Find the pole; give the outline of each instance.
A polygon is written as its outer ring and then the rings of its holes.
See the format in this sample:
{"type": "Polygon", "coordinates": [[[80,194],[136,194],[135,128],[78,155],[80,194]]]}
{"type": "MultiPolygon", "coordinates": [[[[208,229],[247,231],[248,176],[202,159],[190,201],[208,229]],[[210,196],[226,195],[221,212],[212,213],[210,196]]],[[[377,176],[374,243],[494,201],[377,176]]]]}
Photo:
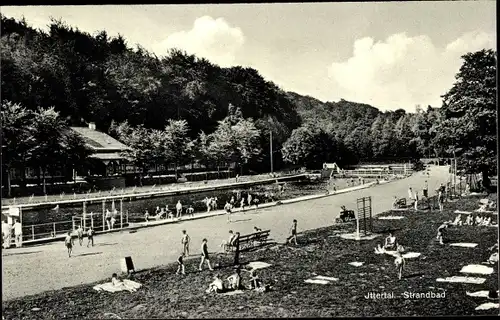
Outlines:
{"type": "Polygon", "coordinates": [[[123,226],[123,199],[124,198],[120,199],[120,227],[122,230],[123,226]]]}
{"type": "Polygon", "coordinates": [[[270,131],[270,163],[271,173],[273,173],[273,153],[272,136],[272,131],[270,131]]]}
{"type": "Polygon", "coordinates": [[[105,218],[105,200],[103,200],[102,203],[102,219],[103,227],[103,231],[105,231],[105,227],[106,223],[105,218]]]}
{"type": "Polygon", "coordinates": [[[83,205],[83,226],[82,226],[85,231],[86,229],[86,203],[84,200],[83,205]]]}
{"type": "Polygon", "coordinates": [[[53,224],[53,235],[55,238],[56,234],[56,230],[55,221],[53,224]]]}
{"type": "Polygon", "coordinates": [[[32,225],[32,240],[35,240],[34,227],[34,225],[32,225]]]}

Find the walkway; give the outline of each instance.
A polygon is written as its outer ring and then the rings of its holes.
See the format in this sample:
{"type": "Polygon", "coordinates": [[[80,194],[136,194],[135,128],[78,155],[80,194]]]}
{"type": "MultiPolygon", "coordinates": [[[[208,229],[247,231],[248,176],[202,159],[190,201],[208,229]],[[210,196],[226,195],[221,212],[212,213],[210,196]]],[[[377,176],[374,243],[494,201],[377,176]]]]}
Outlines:
{"type": "Polygon", "coordinates": [[[299,232],[310,229],[331,225],[338,215],[341,204],[353,209],[356,205],[356,199],[365,196],[373,196],[373,213],[379,213],[385,211],[391,207],[393,196],[406,197],[409,185],[420,191],[426,178],[431,189],[436,189],[440,182],[445,182],[448,175],[448,167],[434,167],[429,178],[420,173],[408,178],[369,188],[312,200],[288,204],[235,214],[232,223],[228,224],[225,216],[217,216],[207,219],[184,221],[139,230],[135,233],[123,232],[96,236],[96,247],[90,248],[75,246],[74,257],[68,258],[64,245],[60,242],[47,245],[3,251],[2,287],[4,300],[54,289],[102,280],[119,271],[121,257],[131,256],[137,269],[143,269],[174,262],[181,249],[180,245],[181,231],[186,228],[192,239],[191,251],[197,259],[202,238],[207,238],[210,251],[218,251],[221,241],[227,238],[229,228],[244,234],[252,232],[254,226],[271,229],[271,237],[278,241],[283,241],[288,234],[291,220],[297,219],[299,232]]]}

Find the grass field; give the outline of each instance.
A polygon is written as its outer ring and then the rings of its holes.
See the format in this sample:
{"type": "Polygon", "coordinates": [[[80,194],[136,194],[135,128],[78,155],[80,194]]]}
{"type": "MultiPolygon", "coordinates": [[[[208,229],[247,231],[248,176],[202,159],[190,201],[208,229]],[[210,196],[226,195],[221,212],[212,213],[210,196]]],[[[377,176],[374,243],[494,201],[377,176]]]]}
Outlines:
{"type": "MultiPolygon", "coordinates": [[[[402,280],[397,279],[392,257],[385,255],[374,255],[373,248],[383,241],[383,236],[374,240],[358,242],[341,239],[336,235],[354,230],[354,225],[339,225],[310,231],[299,235],[299,247],[275,244],[242,255],[242,262],[264,261],[273,265],[269,268],[260,270],[259,277],[274,288],[269,292],[261,293],[250,291],[234,296],[223,296],[204,293],[214,273],[195,271],[200,259],[196,256],[186,262],[187,276],[174,275],[176,265],[169,265],[136,273],[132,278],[144,285],[137,293],[100,293],[93,290],[90,284],[2,302],[2,313],[6,319],[118,318],[213,318],[244,317],[262,318],[275,317],[391,316],[460,315],[498,314],[498,309],[475,312],[474,308],[488,299],[467,297],[465,291],[498,289],[498,263],[493,266],[494,274],[485,276],[473,275],[486,278],[486,282],[480,285],[436,282],[436,278],[460,275],[459,270],[467,264],[480,264],[488,259],[490,253],[486,249],[498,241],[498,228],[473,226],[451,227],[448,242],[471,242],[479,244],[474,248],[464,248],[439,245],[435,240],[437,227],[444,221],[455,218],[454,209],[471,210],[477,208],[478,197],[471,197],[447,204],[445,212],[388,212],[382,215],[396,215],[406,217],[400,220],[373,220],[374,232],[386,232],[392,230],[400,243],[409,251],[423,253],[418,259],[408,259],[402,280]],[[447,295],[442,299],[405,299],[399,296],[404,292],[443,292],[447,295]],[[303,281],[316,275],[335,277],[340,280],[327,285],[309,284],[303,281]],[[394,292],[396,299],[374,300],[363,297],[368,293],[394,292]],[[354,261],[364,262],[364,266],[356,267],[347,264],[354,261]]],[[[216,259],[216,272],[225,278],[232,273],[231,256],[219,255],[216,259]]],[[[496,194],[489,197],[496,200],[496,194]]],[[[497,215],[493,221],[498,222],[497,215]]]]}

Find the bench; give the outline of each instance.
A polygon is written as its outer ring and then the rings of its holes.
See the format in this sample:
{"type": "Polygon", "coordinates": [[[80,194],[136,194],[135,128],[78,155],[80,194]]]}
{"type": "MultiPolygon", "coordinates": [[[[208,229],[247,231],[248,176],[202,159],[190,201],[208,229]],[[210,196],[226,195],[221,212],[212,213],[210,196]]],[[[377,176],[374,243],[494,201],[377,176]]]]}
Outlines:
{"type": "Polygon", "coordinates": [[[355,214],[356,213],[352,210],[344,210],[340,212],[340,217],[336,219],[336,222],[339,223],[343,223],[351,221],[353,221],[356,219],[355,214]]]}
{"type": "Polygon", "coordinates": [[[267,243],[268,239],[270,235],[270,230],[265,230],[257,232],[251,234],[240,236],[239,241],[240,252],[241,251],[251,249],[267,243]]]}

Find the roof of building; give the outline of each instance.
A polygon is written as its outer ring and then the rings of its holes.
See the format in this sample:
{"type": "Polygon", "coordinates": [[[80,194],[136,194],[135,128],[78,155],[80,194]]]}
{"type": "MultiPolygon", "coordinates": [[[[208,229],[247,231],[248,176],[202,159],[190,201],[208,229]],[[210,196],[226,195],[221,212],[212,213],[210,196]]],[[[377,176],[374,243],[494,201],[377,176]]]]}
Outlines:
{"type": "Polygon", "coordinates": [[[86,127],[71,127],[71,129],[79,134],[84,140],[89,148],[94,151],[101,152],[117,152],[129,149],[127,146],[105,133],[86,127]]]}
{"type": "Polygon", "coordinates": [[[122,155],[118,152],[113,152],[111,153],[96,153],[90,156],[90,158],[92,158],[102,160],[114,160],[127,159],[127,157],[122,155]]]}

